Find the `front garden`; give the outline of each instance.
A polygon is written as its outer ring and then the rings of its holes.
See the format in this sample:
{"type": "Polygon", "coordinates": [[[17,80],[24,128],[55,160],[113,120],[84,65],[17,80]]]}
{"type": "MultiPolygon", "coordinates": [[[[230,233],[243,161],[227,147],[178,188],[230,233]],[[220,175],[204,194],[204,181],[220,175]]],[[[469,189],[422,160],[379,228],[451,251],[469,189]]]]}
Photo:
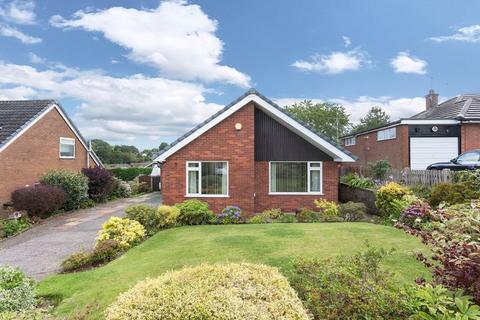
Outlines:
{"type": "MultiPolygon", "coordinates": [[[[36,298],[31,294],[32,284],[25,279],[31,305],[17,307],[19,299],[12,298],[7,319],[32,316],[32,312],[51,312],[44,306],[52,305],[55,316],[74,316],[87,319],[217,319],[232,318],[291,319],[480,319],[480,245],[480,209],[476,199],[480,198],[480,177],[478,172],[464,172],[455,176],[455,181],[430,188],[410,186],[353,175],[344,180],[353,187],[368,187],[375,190],[375,205],[380,215],[373,219],[367,213],[364,203],[347,202],[339,205],[322,199],[314,200],[313,209],[300,208],[294,213],[286,213],[274,208],[246,219],[240,207],[229,206],[219,213],[211,212],[206,202],[191,199],[174,206],[151,207],[144,205],[134,205],[126,209],[126,218],[113,217],[102,226],[93,249],[77,252],[62,263],[63,274],[53,276],[41,282],[36,289],[36,298]],[[20,314],[15,311],[29,309],[35,310],[20,314]]],[[[6,268],[6,274],[17,272],[6,268]]],[[[16,286],[8,285],[13,292],[16,286]]]]}

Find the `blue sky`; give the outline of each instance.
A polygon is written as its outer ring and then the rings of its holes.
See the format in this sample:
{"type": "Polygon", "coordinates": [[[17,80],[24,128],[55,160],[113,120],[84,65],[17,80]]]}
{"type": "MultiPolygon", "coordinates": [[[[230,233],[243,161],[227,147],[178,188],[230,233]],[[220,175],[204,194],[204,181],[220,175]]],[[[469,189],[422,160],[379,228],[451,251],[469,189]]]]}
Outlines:
{"type": "Polygon", "coordinates": [[[423,110],[423,95],[433,87],[443,99],[462,93],[479,91],[477,76],[480,72],[480,1],[252,1],[64,1],[0,0],[0,99],[54,98],[59,100],[87,137],[105,139],[113,143],[126,143],[144,147],[156,146],[162,141],[171,141],[253,86],[282,105],[305,99],[336,102],[344,105],[355,122],[373,105],[380,105],[395,118],[407,116],[423,110]]]}

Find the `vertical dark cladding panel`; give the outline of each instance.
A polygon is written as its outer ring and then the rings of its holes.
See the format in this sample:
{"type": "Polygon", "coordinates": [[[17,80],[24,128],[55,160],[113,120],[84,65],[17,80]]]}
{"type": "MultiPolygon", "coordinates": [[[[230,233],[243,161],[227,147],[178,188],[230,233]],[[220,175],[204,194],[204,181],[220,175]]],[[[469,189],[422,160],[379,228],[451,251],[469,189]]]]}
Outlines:
{"type": "Polygon", "coordinates": [[[255,107],[255,161],[333,161],[332,157],[317,148],[304,139],[275,120],[259,109],[255,107]]]}

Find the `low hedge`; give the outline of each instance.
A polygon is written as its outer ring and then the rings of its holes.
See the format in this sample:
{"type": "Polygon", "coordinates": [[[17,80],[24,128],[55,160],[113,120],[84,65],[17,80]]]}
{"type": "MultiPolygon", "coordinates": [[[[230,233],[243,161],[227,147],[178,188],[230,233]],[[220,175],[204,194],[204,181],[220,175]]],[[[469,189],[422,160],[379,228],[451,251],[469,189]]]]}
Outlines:
{"type": "Polygon", "coordinates": [[[153,169],[149,168],[140,168],[134,167],[132,168],[118,168],[110,169],[109,171],[116,177],[124,181],[131,181],[133,180],[140,175],[150,175],[153,169]]]}
{"type": "Polygon", "coordinates": [[[155,279],[144,280],[128,291],[120,295],[114,303],[108,307],[105,313],[106,320],[141,319],[200,319],[204,320],[217,319],[264,319],[305,320],[309,319],[299,299],[285,277],[280,274],[277,269],[268,266],[244,263],[238,264],[230,264],[202,265],[177,271],[170,271],[155,279]]]}

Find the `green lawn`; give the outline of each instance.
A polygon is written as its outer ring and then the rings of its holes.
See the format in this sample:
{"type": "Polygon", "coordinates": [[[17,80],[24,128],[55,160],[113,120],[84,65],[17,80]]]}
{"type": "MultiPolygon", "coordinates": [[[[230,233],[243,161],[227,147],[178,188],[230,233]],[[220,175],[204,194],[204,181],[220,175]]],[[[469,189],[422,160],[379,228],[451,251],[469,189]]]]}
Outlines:
{"type": "Polygon", "coordinates": [[[300,224],[289,224],[204,226],[181,227],[160,232],[156,235],[104,267],[79,273],[52,276],[39,284],[39,294],[55,296],[61,301],[55,312],[64,315],[73,314],[86,308],[93,308],[92,318],[102,318],[102,312],[108,304],[112,302],[117,295],[133,286],[136,282],[147,277],[155,277],[168,270],[181,268],[186,265],[194,265],[206,262],[229,261],[245,261],[263,263],[279,267],[285,273],[289,271],[291,258],[299,256],[322,257],[353,253],[363,249],[366,238],[373,245],[388,249],[395,248],[395,253],[387,259],[385,266],[397,274],[400,282],[409,283],[419,276],[429,276],[429,272],[410,255],[417,250],[427,251],[418,239],[392,227],[363,223],[326,223],[300,224]]]}

